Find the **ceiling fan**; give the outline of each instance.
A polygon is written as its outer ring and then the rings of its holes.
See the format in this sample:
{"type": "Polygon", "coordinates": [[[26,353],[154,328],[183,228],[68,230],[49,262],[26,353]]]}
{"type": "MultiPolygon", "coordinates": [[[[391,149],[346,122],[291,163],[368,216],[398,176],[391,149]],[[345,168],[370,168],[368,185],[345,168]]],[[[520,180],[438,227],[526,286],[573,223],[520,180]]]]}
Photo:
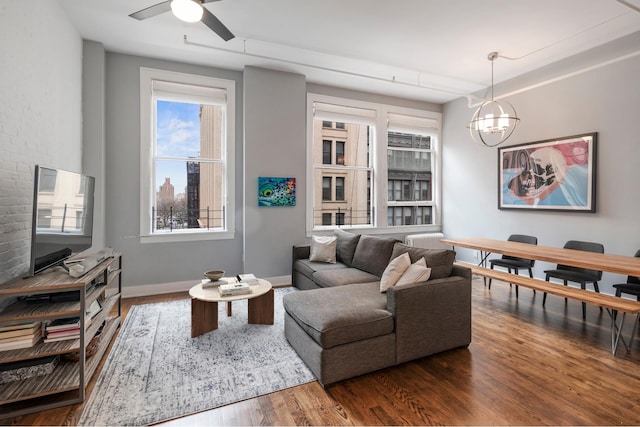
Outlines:
{"type": "Polygon", "coordinates": [[[133,13],[128,16],[140,20],[147,19],[171,10],[175,16],[184,21],[189,22],[194,22],[201,21],[222,38],[227,41],[235,37],[223,23],[203,6],[202,4],[220,0],[167,0],[133,13]]]}

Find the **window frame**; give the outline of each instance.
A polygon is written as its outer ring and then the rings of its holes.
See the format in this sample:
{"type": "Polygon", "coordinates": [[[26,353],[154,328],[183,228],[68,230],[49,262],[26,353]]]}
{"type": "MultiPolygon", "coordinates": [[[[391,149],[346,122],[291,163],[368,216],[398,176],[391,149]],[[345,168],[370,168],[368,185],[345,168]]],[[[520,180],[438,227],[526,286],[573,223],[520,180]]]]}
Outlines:
{"type": "MultiPolygon", "coordinates": [[[[307,180],[309,184],[306,196],[307,211],[306,220],[306,235],[310,236],[315,233],[329,232],[338,227],[314,226],[314,193],[315,192],[313,155],[314,107],[315,102],[375,111],[374,142],[371,152],[373,168],[373,181],[374,191],[372,195],[371,207],[374,214],[371,225],[361,226],[349,226],[348,222],[339,228],[353,228],[360,232],[371,234],[427,232],[437,232],[442,230],[441,214],[442,208],[442,170],[441,148],[442,114],[437,112],[337,97],[307,92],[307,180]],[[433,224],[387,226],[388,190],[387,151],[388,131],[390,130],[431,136],[433,193],[431,201],[405,202],[409,205],[432,206],[433,224]],[[414,127],[411,118],[432,122],[435,125],[431,128],[414,127]],[[392,128],[389,124],[391,118],[406,117],[406,127],[402,122],[400,128],[396,122],[392,128]]],[[[333,122],[342,122],[336,118],[333,122]]],[[[402,203],[390,206],[402,206],[402,203]]],[[[321,120],[328,121],[324,116],[321,120]]]]}
{"type": "Polygon", "coordinates": [[[235,88],[236,82],[233,80],[141,67],[140,72],[140,227],[140,243],[152,243],[228,239],[233,239],[235,235],[235,130],[236,126],[235,111],[236,95],[235,88]],[[156,190],[153,185],[155,173],[155,139],[156,125],[153,84],[154,81],[166,82],[222,90],[226,92],[225,125],[223,138],[225,141],[226,159],[224,163],[226,187],[224,198],[224,205],[226,221],[226,226],[224,230],[185,229],[168,233],[152,233],[153,225],[152,208],[154,204],[156,190]]]}

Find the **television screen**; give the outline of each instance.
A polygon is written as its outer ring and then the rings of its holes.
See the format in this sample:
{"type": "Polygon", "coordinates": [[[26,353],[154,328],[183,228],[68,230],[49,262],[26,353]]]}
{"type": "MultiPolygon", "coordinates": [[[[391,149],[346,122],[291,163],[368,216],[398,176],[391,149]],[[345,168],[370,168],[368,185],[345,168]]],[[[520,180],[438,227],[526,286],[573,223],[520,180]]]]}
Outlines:
{"type": "Polygon", "coordinates": [[[35,170],[33,211],[32,222],[32,237],[30,275],[34,275],[47,268],[58,264],[72,255],[84,251],[92,246],[93,217],[95,178],[82,174],[53,168],[36,165],[35,170]]]}

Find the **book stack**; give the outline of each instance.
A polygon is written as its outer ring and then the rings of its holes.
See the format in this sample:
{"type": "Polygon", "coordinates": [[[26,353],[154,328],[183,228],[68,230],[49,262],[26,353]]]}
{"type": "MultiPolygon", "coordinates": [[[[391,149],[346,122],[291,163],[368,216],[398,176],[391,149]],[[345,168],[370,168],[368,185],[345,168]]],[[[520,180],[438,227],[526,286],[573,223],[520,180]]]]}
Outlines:
{"type": "Polygon", "coordinates": [[[219,286],[219,291],[221,296],[231,296],[238,295],[247,294],[252,292],[250,286],[246,283],[233,283],[231,284],[224,284],[219,286]]]}
{"type": "Polygon", "coordinates": [[[220,279],[215,281],[212,281],[208,279],[203,279],[201,283],[203,288],[210,288],[219,287],[220,285],[227,284],[232,284],[237,283],[237,279],[234,277],[224,277],[220,279]]]}
{"type": "Polygon", "coordinates": [[[44,340],[45,343],[76,339],[80,338],[80,317],[71,317],[67,318],[55,319],[46,325],[45,330],[46,336],[44,340]]]}
{"type": "Polygon", "coordinates": [[[32,347],[39,342],[42,337],[42,331],[41,322],[31,322],[14,325],[4,326],[0,327],[0,351],[13,350],[32,347]]]}

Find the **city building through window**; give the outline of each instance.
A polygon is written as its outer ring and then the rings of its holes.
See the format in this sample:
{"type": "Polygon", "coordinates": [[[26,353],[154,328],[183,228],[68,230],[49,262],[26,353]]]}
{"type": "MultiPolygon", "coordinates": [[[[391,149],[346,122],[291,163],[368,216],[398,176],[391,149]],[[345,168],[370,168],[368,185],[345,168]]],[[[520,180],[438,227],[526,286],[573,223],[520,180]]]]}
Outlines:
{"type": "Polygon", "coordinates": [[[408,230],[419,227],[423,230],[440,230],[439,204],[441,187],[438,155],[441,114],[431,112],[310,94],[308,98],[308,113],[313,125],[309,132],[309,166],[311,187],[307,202],[310,206],[307,230],[329,229],[339,227],[355,227],[380,229],[402,227],[408,230]]]}

